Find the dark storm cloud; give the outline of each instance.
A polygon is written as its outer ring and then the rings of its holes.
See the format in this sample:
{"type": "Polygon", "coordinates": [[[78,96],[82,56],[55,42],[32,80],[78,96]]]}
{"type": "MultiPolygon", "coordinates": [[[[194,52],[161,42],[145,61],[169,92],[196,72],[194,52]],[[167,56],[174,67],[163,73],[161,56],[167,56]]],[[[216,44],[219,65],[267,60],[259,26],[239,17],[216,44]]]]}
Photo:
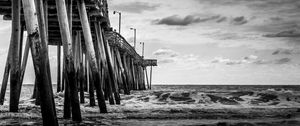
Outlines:
{"type": "Polygon", "coordinates": [[[291,61],[291,59],[289,58],[280,58],[282,59],[278,59],[273,62],[276,64],[285,64],[291,61]]]}
{"type": "Polygon", "coordinates": [[[261,65],[266,64],[270,64],[271,62],[270,61],[262,60],[256,60],[258,61],[254,61],[253,64],[261,65]]]}
{"type": "Polygon", "coordinates": [[[160,6],[158,5],[153,5],[148,3],[142,2],[133,2],[129,3],[126,3],[117,5],[113,5],[112,8],[119,11],[123,11],[133,13],[142,13],[144,11],[152,11],[156,9],[156,8],[160,6]]]}
{"type": "Polygon", "coordinates": [[[281,54],[290,55],[295,52],[292,51],[294,50],[286,49],[279,49],[275,50],[272,54],[273,55],[277,55],[281,54]]]}
{"type": "Polygon", "coordinates": [[[167,17],[160,19],[154,20],[153,23],[158,25],[162,25],[162,24],[164,25],[185,26],[195,23],[205,22],[218,19],[219,18],[221,17],[219,15],[213,16],[202,18],[198,17],[200,16],[194,15],[188,15],[184,17],[179,17],[178,15],[174,15],[172,16],[167,17]]]}
{"type": "Polygon", "coordinates": [[[270,17],[269,19],[274,22],[282,21],[284,19],[280,17],[270,17]]]}
{"type": "Polygon", "coordinates": [[[295,8],[299,8],[300,3],[299,0],[195,0],[197,1],[201,4],[208,3],[206,4],[217,5],[225,5],[229,6],[236,5],[241,5],[241,4],[245,5],[245,4],[251,7],[254,6],[262,8],[273,7],[282,7],[284,5],[294,5],[295,8]]]}
{"type": "Polygon", "coordinates": [[[292,59],[288,58],[281,58],[281,59],[267,60],[257,60],[251,63],[259,65],[270,64],[279,64],[277,65],[286,64],[290,62],[291,62],[292,59]]]}
{"type": "Polygon", "coordinates": [[[206,4],[217,5],[230,5],[237,4],[237,1],[233,0],[195,0],[197,1],[201,4],[208,3],[206,4]]]}
{"type": "Polygon", "coordinates": [[[251,63],[259,65],[270,64],[279,64],[277,65],[285,64],[291,62],[292,59],[288,58],[281,58],[281,59],[267,60],[261,60],[263,59],[256,60],[252,62],[251,63]]]}
{"type": "Polygon", "coordinates": [[[209,7],[209,8],[221,6],[232,6],[230,7],[239,6],[244,6],[249,8],[255,11],[264,13],[269,12],[273,14],[281,15],[290,16],[294,18],[298,16],[296,15],[300,16],[300,0],[195,0],[199,2],[199,4],[209,7]]]}
{"type": "Polygon", "coordinates": [[[225,17],[223,17],[219,19],[215,22],[220,23],[226,21],[228,19],[225,17]]]}
{"type": "Polygon", "coordinates": [[[231,20],[231,24],[236,25],[242,25],[247,23],[248,22],[246,18],[243,16],[239,16],[241,17],[236,17],[231,20]]]}
{"type": "Polygon", "coordinates": [[[242,64],[242,62],[238,61],[230,61],[225,64],[227,65],[235,65],[242,64]]]}
{"type": "Polygon", "coordinates": [[[282,31],[278,33],[272,34],[267,34],[263,36],[267,37],[300,37],[300,31],[298,30],[289,30],[285,31],[282,31]]]}

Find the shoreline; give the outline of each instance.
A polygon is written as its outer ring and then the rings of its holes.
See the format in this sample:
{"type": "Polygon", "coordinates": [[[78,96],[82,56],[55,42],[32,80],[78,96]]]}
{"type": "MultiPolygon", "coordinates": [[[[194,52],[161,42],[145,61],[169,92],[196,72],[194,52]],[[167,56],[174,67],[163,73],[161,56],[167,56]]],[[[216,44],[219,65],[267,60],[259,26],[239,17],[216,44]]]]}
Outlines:
{"type": "MultiPolygon", "coordinates": [[[[112,112],[105,114],[101,114],[97,111],[82,111],[83,121],[79,123],[71,121],[68,119],[62,119],[62,111],[58,109],[58,116],[59,124],[86,125],[128,125],[148,125],[165,124],[188,125],[206,125],[213,126],[222,124],[227,125],[232,124],[263,125],[287,125],[296,126],[300,124],[300,112],[296,112],[298,108],[265,109],[259,108],[260,109],[254,108],[248,109],[249,112],[245,111],[241,113],[241,109],[220,109],[216,110],[204,109],[194,109],[193,112],[189,111],[175,111],[175,109],[169,111],[149,112],[142,111],[136,112],[137,111],[129,112],[112,112]],[[267,110],[267,111],[262,113],[262,110],[267,110]],[[286,113],[283,116],[282,113],[286,113]]],[[[1,110],[0,117],[1,120],[0,125],[42,125],[42,119],[39,112],[39,107],[34,107],[29,109],[25,106],[20,107],[20,113],[11,113],[5,110],[1,110]],[[27,110],[34,111],[36,112],[35,115],[29,114],[27,110]]],[[[120,107],[119,105],[115,105],[115,107],[120,107]]]]}
{"type": "MultiPolygon", "coordinates": [[[[71,119],[63,119],[64,92],[54,94],[57,117],[61,125],[67,124],[74,125],[126,125],[130,126],[151,125],[193,125],[214,126],[221,125],[274,126],[290,125],[295,126],[300,126],[300,96],[299,91],[295,89],[291,90],[284,88],[270,88],[253,88],[245,90],[233,89],[221,89],[213,87],[205,88],[199,87],[195,89],[191,86],[188,88],[171,87],[160,88],[154,87],[157,89],[142,91],[132,91],[130,95],[121,95],[121,105],[110,105],[106,100],[107,108],[109,113],[100,115],[98,105],[91,107],[89,104],[89,94],[85,92],[85,103],[80,105],[83,121],[79,123],[71,121],[71,119]]],[[[20,109],[19,113],[12,113],[8,112],[8,98],[3,106],[0,106],[0,125],[42,125],[42,120],[40,107],[35,105],[35,99],[30,99],[30,90],[26,89],[22,98],[21,98],[19,107],[20,109]]]]}

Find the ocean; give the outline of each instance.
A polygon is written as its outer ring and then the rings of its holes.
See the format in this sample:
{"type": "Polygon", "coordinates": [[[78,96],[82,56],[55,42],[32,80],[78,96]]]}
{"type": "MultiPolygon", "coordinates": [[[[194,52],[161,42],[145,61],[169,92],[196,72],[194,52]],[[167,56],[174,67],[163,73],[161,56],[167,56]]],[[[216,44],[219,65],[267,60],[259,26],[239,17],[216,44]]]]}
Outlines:
{"type": "MultiPolygon", "coordinates": [[[[131,91],[130,95],[121,95],[121,105],[111,105],[107,102],[109,114],[100,114],[98,107],[90,107],[88,101],[88,93],[85,93],[85,103],[81,105],[81,110],[83,117],[82,125],[90,125],[94,124],[98,125],[133,125],[137,126],[142,125],[209,125],[211,126],[223,124],[230,125],[268,125],[281,126],[283,125],[300,126],[300,86],[296,85],[153,85],[152,90],[136,91],[131,91]]],[[[22,90],[20,104],[20,114],[8,114],[8,102],[9,90],[7,90],[6,97],[6,101],[4,106],[0,106],[0,120],[0,125],[4,125],[13,123],[20,124],[41,124],[39,107],[34,106],[34,99],[30,99],[33,92],[33,85],[23,85],[22,90]]],[[[75,124],[77,123],[62,118],[63,108],[63,93],[55,93],[55,97],[57,112],[60,124],[75,124]]],[[[54,93],[57,87],[54,84],[53,88],[54,93]]]]}

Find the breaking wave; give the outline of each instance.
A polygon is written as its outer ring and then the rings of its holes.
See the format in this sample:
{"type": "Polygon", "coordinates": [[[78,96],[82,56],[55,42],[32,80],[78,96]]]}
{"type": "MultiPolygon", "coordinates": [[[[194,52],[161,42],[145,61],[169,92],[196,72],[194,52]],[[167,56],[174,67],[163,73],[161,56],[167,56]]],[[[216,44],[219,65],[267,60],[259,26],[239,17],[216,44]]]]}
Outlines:
{"type": "Polygon", "coordinates": [[[293,107],[298,108],[300,105],[300,95],[299,91],[295,91],[282,89],[281,90],[269,89],[264,90],[256,91],[210,91],[206,92],[193,90],[157,90],[151,91],[133,92],[133,95],[124,96],[122,100],[127,104],[144,104],[144,103],[160,105],[185,105],[183,104],[196,105],[208,106],[217,107],[278,107],[282,108],[287,107],[293,107]]]}

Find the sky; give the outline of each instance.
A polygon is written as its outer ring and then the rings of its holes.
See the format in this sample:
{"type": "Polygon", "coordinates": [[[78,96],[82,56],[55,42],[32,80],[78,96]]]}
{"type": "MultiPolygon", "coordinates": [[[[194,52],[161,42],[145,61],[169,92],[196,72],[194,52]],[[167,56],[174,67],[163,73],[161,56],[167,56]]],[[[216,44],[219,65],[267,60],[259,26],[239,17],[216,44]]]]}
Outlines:
{"type": "MultiPolygon", "coordinates": [[[[149,58],[158,59],[158,66],[153,68],[153,84],[272,84],[276,85],[281,84],[299,84],[300,80],[300,0],[125,0],[108,0],[109,13],[111,25],[114,29],[118,29],[118,15],[114,15],[112,11],[120,11],[122,14],[122,20],[121,33],[132,45],[133,37],[133,31],[129,29],[132,27],[137,29],[137,52],[141,54],[141,47],[140,42],[145,42],[145,58],[149,58]]],[[[8,45],[10,38],[10,28],[11,22],[0,19],[0,25],[0,65],[0,79],[2,79],[7,53],[8,45]]],[[[49,52],[53,81],[56,81],[56,47],[50,47],[49,52]]],[[[33,69],[31,59],[29,60],[28,68],[25,75],[25,83],[32,83],[34,79],[33,69]]]]}

